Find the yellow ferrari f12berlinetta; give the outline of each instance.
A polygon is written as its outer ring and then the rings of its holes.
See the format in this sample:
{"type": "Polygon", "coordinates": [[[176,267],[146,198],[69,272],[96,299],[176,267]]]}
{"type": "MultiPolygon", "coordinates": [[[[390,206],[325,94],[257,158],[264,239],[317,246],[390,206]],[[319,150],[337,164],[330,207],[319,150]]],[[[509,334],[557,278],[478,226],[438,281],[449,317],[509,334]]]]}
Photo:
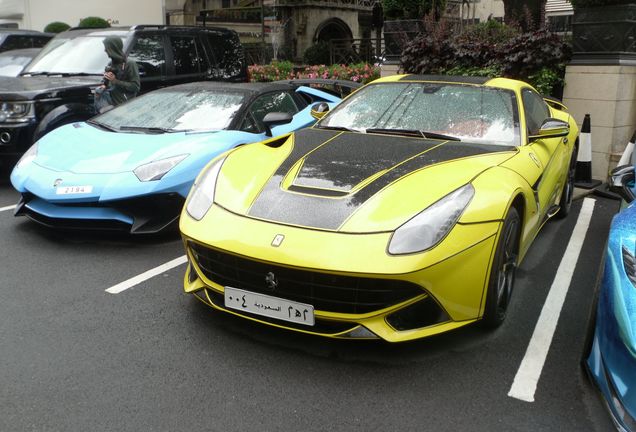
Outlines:
{"type": "Polygon", "coordinates": [[[544,98],[525,82],[501,78],[400,75],[377,80],[357,90],[333,110],[318,102],[311,108],[319,121],[314,127],[225,153],[209,163],[196,180],[181,214],[180,228],[189,261],[183,289],[215,309],[272,326],[335,338],[378,338],[395,343],[430,336],[481,320],[487,328],[502,324],[513,294],[515,271],[542,225],[552,217],[566,217],[571,205],[578,140],[578,125],[560,102],[544,98]]]}

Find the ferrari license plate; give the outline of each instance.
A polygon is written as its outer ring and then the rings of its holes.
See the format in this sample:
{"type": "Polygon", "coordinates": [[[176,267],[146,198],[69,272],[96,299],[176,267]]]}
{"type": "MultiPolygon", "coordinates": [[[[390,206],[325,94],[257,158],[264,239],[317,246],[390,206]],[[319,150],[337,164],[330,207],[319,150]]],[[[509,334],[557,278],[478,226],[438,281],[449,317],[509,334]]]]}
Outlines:
{"type": "Polygon", "coordinates": [[[291,301],[284,299],[266,295],[254,293],[230,287],[225,287],[224,301],[226,307],[259,315],[310,326],[314,326],[314,308],[312,305],[291,301]]]}
{"type": "Polygon", "coordinates": [[[80,194],[84,194],[91,193],[94,188],[90,185],[84,185],[80,186],[63,186],[57,187],[56,192],[57,195],[80,194]]]}

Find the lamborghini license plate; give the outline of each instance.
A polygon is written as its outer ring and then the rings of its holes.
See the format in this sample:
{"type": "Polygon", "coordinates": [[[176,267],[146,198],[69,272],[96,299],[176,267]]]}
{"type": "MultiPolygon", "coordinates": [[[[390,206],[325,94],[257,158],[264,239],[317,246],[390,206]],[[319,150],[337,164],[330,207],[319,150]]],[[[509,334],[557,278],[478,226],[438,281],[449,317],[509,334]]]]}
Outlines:
{"type": "Polygon", "coordinates": [[[56,188],[56,194],[59,195],[77,194],[81,194],[92,193],[93,187],[89,185],[83,185],[81,186],[60,186],[56,188]]]}
{"type": "Polygon", "coordinates": [[[259,315],[310,326],[314,326],[314,306],[266,295],[254,293],[230,287],[225,287],[224,301],[226,307],[259,315]]]}

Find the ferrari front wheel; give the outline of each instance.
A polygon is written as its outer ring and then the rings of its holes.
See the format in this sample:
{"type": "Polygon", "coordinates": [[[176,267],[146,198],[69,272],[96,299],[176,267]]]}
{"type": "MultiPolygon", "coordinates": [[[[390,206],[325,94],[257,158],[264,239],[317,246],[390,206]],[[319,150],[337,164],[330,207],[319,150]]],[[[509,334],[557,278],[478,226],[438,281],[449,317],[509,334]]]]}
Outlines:
{"type": "Polygon", "coordinates": [[[569,214],[571,207],[574,190],[574,186],[577,161],[577,154],[578,152],[577,147],[574,147],[569,164],[566,178],[561,195],[559,206],[559,210],[556,215],[557,218],[565,218],[569,214]]]}
{"type": "Polygon", "coordinates": [[[496,328],[505,320],[509,303],[513,289],[518,256],[519,236],[521,229],[521,222],[519,214],[516,208],[512,207],[509,210],[504,221],[497,245],[495,255],[490,273],[486,302],[483,318],[482,318],[484,326],[488,328],[496,328]]]}

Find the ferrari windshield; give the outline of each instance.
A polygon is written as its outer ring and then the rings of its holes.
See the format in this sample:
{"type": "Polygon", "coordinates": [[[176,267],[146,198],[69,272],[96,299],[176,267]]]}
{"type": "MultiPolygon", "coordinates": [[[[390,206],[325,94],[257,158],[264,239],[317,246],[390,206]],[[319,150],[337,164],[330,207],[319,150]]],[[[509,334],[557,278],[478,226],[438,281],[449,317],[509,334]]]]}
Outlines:
{"type": "Polygon", "coordinates": [[[151,130],[176,131],[218,130],[227,128],[242,106],[246,97],[243,93],[220,89],[200,90],[176,90],[168,89],[149,93],[134,99],[92,119],[97,124],[113,130],[151,130]]]}
{"type": "Polygon", "coordinates": [[[109,59],[105,52],[102,41],[107,36],[86,36],[70,38],[64,38],[58,36],[50,41],[23,72],[23,74],[39,75],[46,74],[74,74],[103,75],[105,66],[109,63],[109,59]]]}
{"type": "Polygon", "coordinates": [[[479,86],[441,83],[382,83],[365,87],[354,94],[330,113],[320,122],[319,127],[324,127],[356,130],[361,132],[420,131],[425,137],[428,131],[431,138],[447,136],[469,142],[513,146],[519,145],[518,118],[514,93],[504,90],[479,86]]]}

